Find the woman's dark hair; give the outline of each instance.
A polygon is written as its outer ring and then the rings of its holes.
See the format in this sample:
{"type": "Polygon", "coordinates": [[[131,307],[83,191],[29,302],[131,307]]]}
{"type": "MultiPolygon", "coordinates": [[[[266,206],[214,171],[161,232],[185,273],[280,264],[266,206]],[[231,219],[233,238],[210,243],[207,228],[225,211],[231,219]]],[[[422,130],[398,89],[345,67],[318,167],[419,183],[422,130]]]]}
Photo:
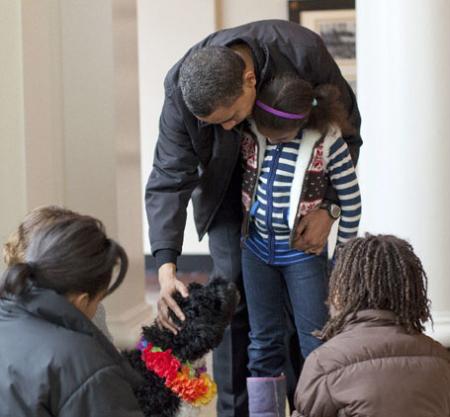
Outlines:
{"type": "Polygon", "coordinates": [[[36,208],[27,214],[17,230],[8,238],[3,247],[3,259],[7,267],[24,261],[25,252],[31,239],[31,237],[35,231],[42,227],[62,219],[75,218],[82,215],[80,214],[60,206],[52,205],[36,208]]]}
{"type": "Polygon", "coordinates": [[[19,296],[27,292],[31,285],[51,289],[62,295],[81,293],[88,293],[91,299],[105,290],[109,295],[123,282],[128,266],[128,260],[124,249],[117,243],[106,236],[103,224],[98,220],[89,216],[78,215],[71,218],[65,218],[38,229],[32,236],[25,253],[24,261],[11,266],[4,273],[0,287],[0,296],[6,296],[10,295],[19,296]],[[116,265],[119,267],[118,275],[111,286],[112,275],[116,265]]]}
{"type": "Polygon", "coordinates": [[[331,125],[338,126],[344,136],[354,133],[354,129],[348,120],[349,116],[340,99],[340,94],[338,88],[329,84],[319,85],[314,87],[308,82],[293,74],[286,74],[275,78],[263,85],[257,96],[258,100],[274,109],[293,114],[304,114],[305,118],[298,120],[286,119],[272,114],[255,105],[253,110],[253,114],[257,127],[280,131],[299,130],[304,127],[317,130],[325,135],[331,125]]]}
{"type": "Polygon", "coordinates": [[[230,48],[219,46],[208,46],[199,49],[188,56],[181,65],[179,78],[179,82],[185,104],[193,114],[200,117],[206,117],[222,106],[228,107],[235,102],[243,93],[243,75],[245,68],[244,60],[230,48]]]}
{"type": "Polygon", "coordinates": [[[411,245],[406,241],[391,235],[367,235],[363,238],[355,238],[339,248],[336,257],[336,263],[331,275],[329,286],[329,304],[336,309],[337,313],[327,322],[321,333],[322,338],[328,339],[339,333],[343,328],[349,315],[365,309],[374,309],[389,310],[395,313],[398,324],[403,326],[409,334],[424,331],[424,323],[431,318],[429,303],[427,296],[427,277],[420,260],[415,254],[411,245]]]}

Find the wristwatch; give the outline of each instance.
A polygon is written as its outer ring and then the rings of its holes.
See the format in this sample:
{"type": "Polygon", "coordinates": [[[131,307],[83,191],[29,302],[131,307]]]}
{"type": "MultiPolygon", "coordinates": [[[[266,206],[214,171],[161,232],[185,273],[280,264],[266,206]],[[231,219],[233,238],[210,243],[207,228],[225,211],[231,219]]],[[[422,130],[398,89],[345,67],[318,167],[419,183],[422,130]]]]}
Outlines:
{"type": "Polygon", "coordinates": [[[328,213],[331,218],[335,220],[339,218],[341,214],[341,209],[339,205],[329,202],[322,202],[322,204],[320,206],[321,209],[323,209],[327,210],[328,213]]]}

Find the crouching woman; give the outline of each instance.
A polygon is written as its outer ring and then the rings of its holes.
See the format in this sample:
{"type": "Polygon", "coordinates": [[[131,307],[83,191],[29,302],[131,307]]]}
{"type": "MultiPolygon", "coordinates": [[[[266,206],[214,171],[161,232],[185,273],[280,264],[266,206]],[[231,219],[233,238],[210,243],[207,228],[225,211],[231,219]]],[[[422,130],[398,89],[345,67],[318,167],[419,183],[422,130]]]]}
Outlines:
{"type": "Polygon", "coordinates": [[[0,416],[29,417],[101,417],[143,417],[131,387],[142,382],[115,348],[90,320],[94,315],[100,301],[120,286],[127,272],[127,256],[120,245],[106,236],[101,222],[88,216],[76,216],[58,221],[39,229],[31,238],[25,253],[25,260],[5,270],[0,286],[0,416]]]}

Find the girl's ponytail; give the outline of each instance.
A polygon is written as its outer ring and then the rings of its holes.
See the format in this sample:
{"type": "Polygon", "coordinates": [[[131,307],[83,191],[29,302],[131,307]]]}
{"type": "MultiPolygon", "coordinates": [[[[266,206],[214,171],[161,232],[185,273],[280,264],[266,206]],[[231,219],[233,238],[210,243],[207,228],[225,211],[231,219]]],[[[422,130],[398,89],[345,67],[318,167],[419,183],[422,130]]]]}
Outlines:
{"type": "Polygon", "coordinates": [[[123,281],[127,272],[128,268],[128,257],[125,251],[122,246],[113,240],[109,239],[108,238],[108,242],[110,246],[109,253],[109,257],[113,263],[119,261],[119,271],[113,283],[109,287],[107,291],[108,295],[115,291],[119,287],[123,281]]]}
{"type": "Polygon", "coordinates": [[[35,273],[34,269],[32,265],[28,263],[17,263],[7,269],[4,273],[1,280],[0,285],[0,297],[9,296],[7,295],[19,296],[23,294],[29,286],[32,279],[35,273]]]}
{"type": "Polygon", "coordinates": [[[348,114],[343,105],[340,99],[340,92],[336,86],[329,84],[317,85],[313,90],[313,103],[307,124],[307,128],[317,129],[324,135],[332,125],[339,127],[343,136],[348,136],[354,134],[355,130],[348,118],[348,114]]]}

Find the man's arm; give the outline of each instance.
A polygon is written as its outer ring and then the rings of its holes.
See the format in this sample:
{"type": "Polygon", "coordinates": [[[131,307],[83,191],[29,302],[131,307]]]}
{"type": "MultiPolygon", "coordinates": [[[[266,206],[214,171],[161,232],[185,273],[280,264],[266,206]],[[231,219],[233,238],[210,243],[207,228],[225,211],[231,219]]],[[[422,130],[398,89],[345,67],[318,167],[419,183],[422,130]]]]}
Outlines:
{"type": "Polygon", "coordinates": [[[174,332],[178,330],[169,317],[169,309],[173,310],[178,317],[183,320],[184,316],[172,297],[173,292],[178,291],[183,295],[187,297],[187,290],[183,283],[176,278],[176,257],[181,253],[186,221],[186,209],[191,195],[199,180],[198,171],[198,158],[194,151],[183,117],[186,110],[180,98],[176,99],[176,92],[172,91],[170,95],[166,95],[160,119],[160,128],[159,135],[155,150],[153,168],[147,183],[145,197],[146,209],[150,232],[150,240],[152,252],[156,259],[159,281],[161,288],[158,304],[159,320],[161,324],[174,332]]]}
{"type": "Polygon", "coordinates": [[[154,155],[153,168],[147,183],[145,197],[146,209],[150,231],[150,242],[153,254],[161,249],[169,249],[181,254],[186,218],[186,209],[192,193],[199,181],[198,170],[198,158],[194,151],[182,114],[186,111],[173,92],[170,96],[166,95],[160,119],[159,130],[159,136],[157,141],[154,155]]]}

